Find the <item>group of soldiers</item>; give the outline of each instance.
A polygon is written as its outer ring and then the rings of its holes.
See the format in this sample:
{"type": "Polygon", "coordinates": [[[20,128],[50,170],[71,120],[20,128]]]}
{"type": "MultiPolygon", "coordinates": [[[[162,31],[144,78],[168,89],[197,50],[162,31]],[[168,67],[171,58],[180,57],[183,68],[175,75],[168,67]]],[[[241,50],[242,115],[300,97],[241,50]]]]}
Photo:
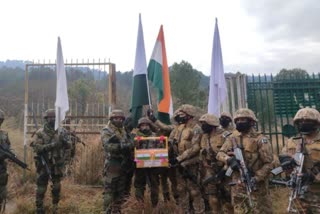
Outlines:
{"type": "MultiPolygon", "coordinates": [[[[196,108],[185,103],[175,111],[173,117],[173,125],[166,125],[156,118],[152,111],[148,111],[147,116],[140,119],[138,123],[137,130],[133,129],[130,118],[126,118],[121,110],[114,110],[111,115],[109,124],[102,130],[101,137],[105,152],[105,179],[104,206],[106,213],[120,213],[122,204],[130,194],[131,180],[134,175],[134,193],[137,200],[143,202],[145,189],[149,185],[151,202],[153,207],[157,206],[159,199],[160,185],[164,201],[175,200],[177,207],[177,213],[273,213],[269,185],[272,169],[280,166],[288,177],[295,167],[302,165],[299,173],[295,174],[303,188],[303,194],[300,190],[294,198],[295,208],[287,212],[320,213],[320,188],[318,187],[320,179],[320,135],[319,131],[320,119],[320,114],[317,110],[310,108],[300,109],[294,117],[294,124],[299,132],[299,137],[290,138],[286,143],[279,157],[279,162],[273,158],[272,149],[269,139],[257,130],[257,119],[253,111],[246,108],[238,109],[232,118],[229,113],[222,113],[219,118],[211,114],[205,114],[196,120],[197,112],[196,108]],[[135,168],[134,148],[158,148],[152,142],[148,145],[143,145],[136,141],[134,137],[163,136],[168,136],[169,142],[169,168],[135,168]],[[295,159],[296,153],[301,150],[301,142],[305,142],[303,146],[304,162],[300,162],[295,159]],[[172,198],[169,193],[168,181],[170,179],[172,198]]],[[[292,189],[297,189],[296,184],[292,180],[284,183],[292,189]]]]}
{"type": "MultiPolygon", "coordinates": [[[[197,112],[196,108],[185,103],[174,112],[172,125],[163,124],[149,109],[147,116],[139,119],[137,128],[133,127],[132,118],[125,116],[122,110],[112,110],[107,126],[101,131],[101,139],[105,154],[104,177],[104,207],[105,213],[121,213],[121,206],[130,194],[132,181],[134,186],[134,194],[137,200],[143,205],[146,186],[149,186],[152,207],[157,208],[161,186],[164,201],[174,200],[180,213],[272,213],[272,203],[269,191],[270,173],[275,166],[270,142],[268,138],[255,129],[258,121],[253,111],[245,108],[236,110],[233,119],[229,113],[222,113],[219,118],[211,114],[205,114],[196,120],[197,112]],[[136,142],[137,137],[153,137],[156,136],[167,136],[169,143],[169,167],[136,168],[134,149],[140,149],[159,148],[165,146],[150,141],[136,142]]],[[[287,141],[279,158],[278,166],[284,171],[287,177],[301,164],[299,173],[295,174],[303,187],[303,192],[298,192],[296,197],[291,197],[294,201],[296,211],[307,213],[320,213],[320,134],[319,130],[320,120],[320,114],[317,110],[310,108],[303,108],[298,111],[293,120],[295,125],[299,132],[299,136],[291,138],[287,141]],[[295,155],[300,153],[300,163],[296,161],[295,155]]],[[[50,180],[51,184],[53,213],[57,213],[64,167],[68,161],[70,153],[74,153],[75,142],[70,136],[69,131],[63,128],[54,129],[55,119],[55,111],[50,109],[44,113],[45,124],[35,134],[31,144],[35,155],[35,164],[37,173],[36,208],[36,214],[45,214],[43,200],[50,180]]],[[[0,204],[2,211],[5,204],[7,191],[6,187],[8,179],[6,156],[0,153],[0,204]]],[[[10,150],[10,144],[8,133],[0,129],[0,146],[10,150]]],[[[4,119],[4,112],[0,110],[0,127],[4,119]]],[[[293,189],[296,185],[285,183],[293,189]]],[[[295,210],[291,208],[288,212],[295,210]]]]}

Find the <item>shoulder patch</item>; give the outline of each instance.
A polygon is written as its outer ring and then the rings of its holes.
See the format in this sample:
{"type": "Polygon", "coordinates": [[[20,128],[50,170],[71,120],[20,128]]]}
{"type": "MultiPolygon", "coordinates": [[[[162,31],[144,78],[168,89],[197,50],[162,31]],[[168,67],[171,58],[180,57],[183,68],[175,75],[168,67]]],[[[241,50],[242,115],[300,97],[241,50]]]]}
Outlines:
{"type": "Polygon", "coordinates": [[[222,134],[223,138],[226,138],[232,134],[231,132],[227,131],[226,131],[222,134]]]}

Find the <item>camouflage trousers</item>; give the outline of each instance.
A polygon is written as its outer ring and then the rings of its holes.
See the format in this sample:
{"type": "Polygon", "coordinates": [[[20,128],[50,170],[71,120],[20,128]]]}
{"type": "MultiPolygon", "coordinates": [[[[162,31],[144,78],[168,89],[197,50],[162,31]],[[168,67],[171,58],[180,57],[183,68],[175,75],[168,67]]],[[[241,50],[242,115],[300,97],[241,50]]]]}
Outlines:
{"type": "Polygon", "coordinates": [[[301,199],[297,199],[293,201],[293,208],[297,210],[298,210],[299,213],[305,213],[309,214],[320,213],[320,184],[313,184],[308,187],[308,191],[305,193],[303,198],[301,199]]]}
{"type": "Polygon", "coordinates": [[[205,207],[204,200],[203,200],[200,188],[195,182],[190,179],[185,177],[186,176],[179,172],[177,172],[177,184],[178,182],[177,191],[179,196],[178,198],[178,202],[179,206],[183,211],[185,213],[192,213],[192,212],[196,214],[204,213],[205,211],[205,207]],[[191,206],[192,203],[192,208],[191,206]]]}
{"type": "Polygon", "coordinates": [[[178,198],[177,189],[177,183],[176,170],[173,168],[163,168],[161,171],[160,177],[161,179],[161,184],[164,201],[169,201],[170,199],[170,195],[168,179],[170,180],[171,186],[171,193],[172,193],[174,198],[176,201],[176,203],[178,198]]]}
{"type": "Polygon", "coordinates": [[[263,181],[264,182],[259,182],[257,185],[257,191],[251,192],[252,206],[253,204],[252,208],[249,203],[249,198],[246,192],[246,190],[244,184],[238,184],[231,187],[231,196],[232,204],[234,208],[234,213],[237,214],[250,213],[265,214],[269,214],[273,213],[272,209],[272,205],[270,193],[269,193],[267,184],[263,181]]]}
{"type": "Polygon", "coordinates": [[[159,190],[160,180],[161,168],[138,168],[140,169],[136,169],[135,174],[134,184],[135,190],[135,195],[137,199],[143,201],[144,199],[144,194],[146,187],[146,185],[149,185],[151,193],[151,198],[152,206],[155,207],[157,206],[159,198],[159,190]]]}
{"type": "MultiPolygon", "coordinates": [[[[43,171],[40,171],[43,173],[39,173],[37,174],[37,178],[36,185],[37,183],[36,196],[36,203],[37,213],[41,214],[44,213],[44,201],[45,193],[46,193],[49,180],[49,177],[47,173],[43,171]]],[[[51,187],[52,203],[55,208],[58,204],[60,199],[61,185],[61,183],[62,175],[57,175],[52,173],[52,181],[51,179],[52,184],[51,187]]]]}
{"type": "Polygon", "coordinates": [[[0,173],[0,213],[3,209],[4,211],[6,201],[7,193],[7,191],[8,175],[6,171],[4,171],[0,173]]]}
{"type": "Polygon", "coordinates": [[[104,193],[104,210],[108,213],[120,213],[122,203],[124,202],[125,198],[129,196],[131,187],[131,183],[133,175],[133,171],[129,171],[131,172],[125,173],[123,172],[115,176],[115,174],[106,172],[105,177],[104,188],[105,186],[104,193]]]}

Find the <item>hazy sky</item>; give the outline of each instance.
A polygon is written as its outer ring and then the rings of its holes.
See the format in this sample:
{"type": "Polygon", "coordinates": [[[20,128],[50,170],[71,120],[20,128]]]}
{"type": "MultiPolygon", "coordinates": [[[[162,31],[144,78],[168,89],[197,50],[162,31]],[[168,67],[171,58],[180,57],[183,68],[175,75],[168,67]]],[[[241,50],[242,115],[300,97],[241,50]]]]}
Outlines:
{"type": "Polygon", "coordinates": [[[109,59],[116,64],[117,70],[126,71],[133,70],[138,26],[138,17],[141,12],[147,60],[148,62],[161,24],[163,24],[169,66],[184,59],[192,64],[194,68],[208,75],[210,71],[210,65],[215,17],[218,19],[223,56],[225,68],[225,72],[264,73],[276,73],[282,68],[293,68],[297,67],[305,69],[309,72],[320,72],[320,0],[227,0],[223,1],[209,0],[94,0],[0,0],[1,9],[0,18],[1,22],[0,45],[0,60],[14,59],[25,60],[55,60],[56,55],[57,37],[60,36],[65,60],[109,59]]]}

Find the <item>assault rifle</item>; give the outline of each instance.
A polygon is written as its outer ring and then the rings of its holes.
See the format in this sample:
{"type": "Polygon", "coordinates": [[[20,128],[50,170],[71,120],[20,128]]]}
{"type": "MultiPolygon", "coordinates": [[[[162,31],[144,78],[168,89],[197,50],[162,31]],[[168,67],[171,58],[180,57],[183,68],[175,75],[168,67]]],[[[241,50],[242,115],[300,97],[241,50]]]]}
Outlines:
{"type": "Polygon", "coordinates": [[[31,170],[29,169],[27,164],[18,159],[16,155],[8,149],[6,148],[1,144],[0,145],[0,152],[1,156],[4,156],[2,157],[7,158],[19,166],[24,169],[26,169],[31,170]]]}
{"type": "Polygon", "coordinates": [[[213,182],[217,182],[223,180],[225,176],[226,170],[225,170],[222,168],[218,173],[212,176],[205,179],[202,183],[203,186],[204,184],[204,186],[208,184],[209,183],[213,182]]]}
{"type": "MultiPolygon", "coordinates": [[[[255,182],[252,181],[252,177],[245,163],[242,152],[241,148],[238,147],[235,137],[232,138],[233,150],[234,154],[236,158],[239,162],[240,168],[239,166],[240,172],[240,176],[241,182],[245,184],[247,196],[248,196],[249,203],[250,207],[254,207],[253,206],[251,195],[251,192],[256,190],[255,182]]],[[[233,171],[230,166],[228,168],[225,174],[226,176],[230,177],[233,171]]],[[[235,185],[235,183],[231,183],[231,185],[235,185]]]]}
{"type": "Polygon", "coordinates": [[[279,181],[274,179],[270,181],[274,184],[278,184],[286,186],[290,188],[291,189],[289,197],[289,203],[287,208],[287,212],[294,212],[298,211],[296,210],[292,207],[292,201],[298,197],[303,197],[304,194],[308,187],[308,183],[303,185],[302,180],[302,175],[303,175],[302,171],[304,163],[305,154],[304,153],[304,140],[302,136],[302,141],[300,145],[300,150],[295,153],[294,158],[296,165],[293,169],[293,170],[290,176],[290,180],[288,181],[279,181]]]}

